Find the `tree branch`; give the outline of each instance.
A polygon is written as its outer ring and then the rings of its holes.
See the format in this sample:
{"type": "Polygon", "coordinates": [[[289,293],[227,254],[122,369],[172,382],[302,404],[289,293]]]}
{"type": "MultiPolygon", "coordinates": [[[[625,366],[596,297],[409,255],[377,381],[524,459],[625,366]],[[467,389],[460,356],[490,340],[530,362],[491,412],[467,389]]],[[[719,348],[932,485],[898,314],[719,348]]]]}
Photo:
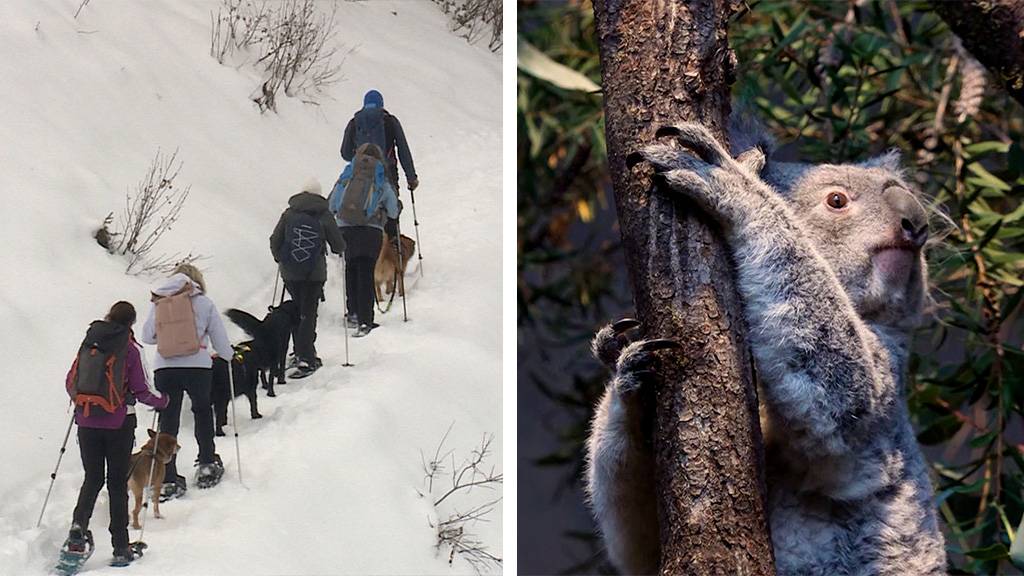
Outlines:
{"type": "Polygon", "coordinates": [[[689,205],[664,197],[651,188],[650,169],[640,165],[630,172],[624,158],[652,139],[659,126],[687,119],[700,121],[724,140],[735,61],[727,42],[727,22],[734,8],[725,0],[594,0],[602,70],[608,154],[625,252],[639,318],[644,322],[645,338],[670,337],[682,343],[683,352],[663,355],[659,373],[662,383],[657,392],[656,469],[662,574],[774,574],[773,554],[767,525],[763,457],[756,399],[739,300],[731,283],[732,271],[722,240],[689,205]]]}
{"type": "Polygon", "coordinates": [[[1002,83],[1011,97],[1024,105],[1024,3],[1017,0],[965,0],[954,2],[946,0],[932,0],[931,5],[935,11],[961,40],[965,48],[1002,83]]]}

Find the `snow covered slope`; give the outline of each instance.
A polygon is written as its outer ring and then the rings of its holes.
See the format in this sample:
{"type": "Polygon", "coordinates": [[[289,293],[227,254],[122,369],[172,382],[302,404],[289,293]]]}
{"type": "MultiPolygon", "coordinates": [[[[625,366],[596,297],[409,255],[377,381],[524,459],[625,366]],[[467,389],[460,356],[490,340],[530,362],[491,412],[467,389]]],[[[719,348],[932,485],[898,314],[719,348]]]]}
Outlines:
{"type": "MultiPolygon", "coordinates": [[[[277,114],[260,115],[248,98],[258,81],[254,70],[219,65],[209,54],[209,20],[217,2],[130,2],[93,0],[73,19],[81,0],[13,0],[0,3],[0,192],[6,214],[0,227],[0,347],[7,362],[0,388],[0,574],[45,574],[66,534],[82,473],[73,434],[41,527],[34,527],[69,417],[62,380],[87,325],[118,299],[130,300],[145,315],[152,278],[125,276],[125,261],[105,253],[90,237],[107,213],[122,210],[126,190],[141,178],[157,150],[178,151],[184,166],[176,183],[193,187],[180,219],[157,251],[201,253],[210,295],[222,310],[234,306],[261,315],[271,299],[276,271],[266,241],[288,198],[312,175],[328,190],[344,165],[338,154],[342,131],[367,89],[378,88],[407,133],[422,184],[416,194],[425,274],[409,292],[409,323],[403,323],[399,301],[369,338],[350,341],[353,368],[345,368],[338,262],[331,262],[317,345],[326,367],[310,378],[280,387],[277,398],[259,397],[263,420],[249,420],[244,404],[239,406],[243,487],[230,435],[216,442],[228,468],[222,485],[164,505],[165,519],[147,521],[145,537],[151,551],[129,570],[134,574],[472,574],[469,564],[435,553],[431,503],[415,492],[424,484],[419,450],[430,453],[454,420],[447,448],[466,456],[485,433],[496,433],[494,465],[501,462],[499,262],[500,126],[500,58],[449,34],[444,16],[428,1],[339,2],[339,41],[355,49],[345,61],[342,81],[317,106],[279,97],[277,114]]],[[[106,491],[99,499],[91,526],[99,548],[85,568],[95,574],[125,573],[105,566],[110,556],[106,491]]],[[[196,453],[190,411],[183,410],[179,462],[186,473],[196,453]]],[[[472,529],[500,556],[501,506],[489,521],[472,529]]],[[[442,505],[442,516],[501,495],[479,490],[442,505]]],[[[414,235],[407,190],[403,232],[414,235]]],[[[141,441],[153,415],[142,411],[137,436],[141,441]]],[[[229,325],[234,342],[244,335],[229,325]]]]}

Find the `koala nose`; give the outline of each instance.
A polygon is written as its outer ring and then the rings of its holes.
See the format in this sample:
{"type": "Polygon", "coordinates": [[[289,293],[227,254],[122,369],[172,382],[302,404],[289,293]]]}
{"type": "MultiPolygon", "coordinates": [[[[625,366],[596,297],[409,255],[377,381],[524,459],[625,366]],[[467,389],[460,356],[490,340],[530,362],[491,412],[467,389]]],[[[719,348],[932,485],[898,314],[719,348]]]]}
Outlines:
{"type": "Polygon", "coordinates": [[[923,246],[928,237],[928,228],[927,215],[923,207],[911,193],[901,188],[888,188],[884,194],[884,198],[890,207],[900,219],[901,235],[903,239],[917,247],[923,246]]]}

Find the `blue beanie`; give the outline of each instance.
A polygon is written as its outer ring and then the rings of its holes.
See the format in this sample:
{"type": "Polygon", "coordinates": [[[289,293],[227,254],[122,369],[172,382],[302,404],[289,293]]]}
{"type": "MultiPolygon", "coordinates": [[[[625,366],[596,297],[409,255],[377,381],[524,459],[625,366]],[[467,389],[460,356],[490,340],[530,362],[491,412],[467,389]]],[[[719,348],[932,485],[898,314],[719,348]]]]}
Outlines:
{"type": "Polygon", "coordinates": [[[376,90],[369,90],[364,97],[364,108],[383,108],[383,96],[376,90]]]}

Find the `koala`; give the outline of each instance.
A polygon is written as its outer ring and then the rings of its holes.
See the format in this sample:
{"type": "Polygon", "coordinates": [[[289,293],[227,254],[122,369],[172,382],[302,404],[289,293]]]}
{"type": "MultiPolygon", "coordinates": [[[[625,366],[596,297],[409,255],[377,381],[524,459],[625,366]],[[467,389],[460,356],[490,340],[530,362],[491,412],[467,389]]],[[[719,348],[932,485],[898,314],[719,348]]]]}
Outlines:
{"type": "MultiPolygon", "coordinates": [[[[630,159],[650,163],[669,194],[682,194],[719,222],[736,267],[736,278],[759,382],[759,399],[765,439],[769,523],[779,575],[913,575],[946,573],[946,554],[933,503],[933,488],[909,418],[904,396],[911,330],[918,324],[928,300],[924,246],[928,236],[928,213],[900,170],[898,154],[890,153],[857,164],[815,165],[767,161],[770,142],[760,141],[734,158],[705,128],[695,123],[659,129],[659,136],[674,136],[682,148],[656,142],[630,159]]],[[[643,391],[657,385],[655,350],[679,346],[670,340],[630,340],[638,321],[624,320],[601,328],[592,344],[594,354],[614,372],[598,407],[587,443],[587,493],[612,562],[625,574],[655,574],[660,559],[650,424],[653,413],[644,407],[643,391]]]]}

